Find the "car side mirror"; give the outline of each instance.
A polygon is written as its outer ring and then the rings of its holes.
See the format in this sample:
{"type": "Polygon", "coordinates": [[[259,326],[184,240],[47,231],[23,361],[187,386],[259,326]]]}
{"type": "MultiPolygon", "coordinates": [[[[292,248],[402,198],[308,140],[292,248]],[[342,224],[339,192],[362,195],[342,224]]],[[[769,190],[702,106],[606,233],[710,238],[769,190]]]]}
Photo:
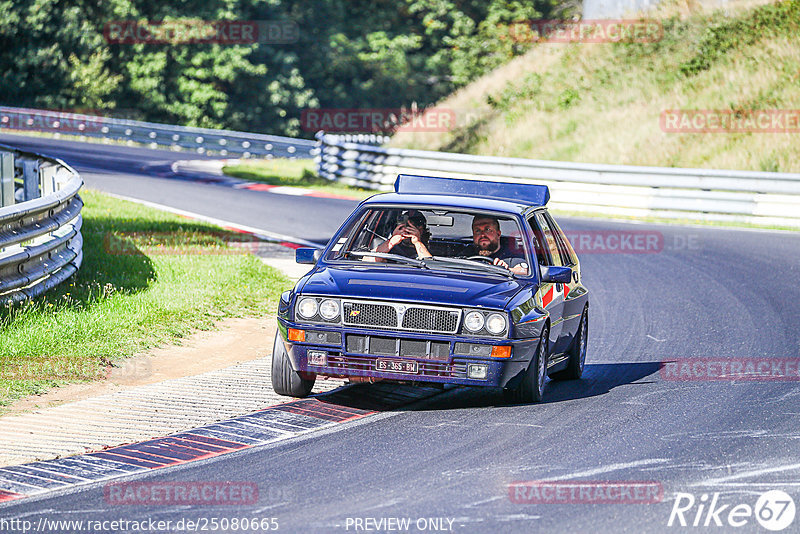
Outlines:
{"type": "Polygon", "coordinates": [[[554,266],[541,266],[541,271],[542,281],[554,283],[570,283],[572,276],[572,270],[570,267],[554,266]]]}
{"type": "Polygon", "coordinates": [[[322,249],[313,248],[307,247],[309,248],[300,248],[296,249],[296,255],[295,259],[298,264],[316,264],[320,258],[322,254],[322,249]]]}

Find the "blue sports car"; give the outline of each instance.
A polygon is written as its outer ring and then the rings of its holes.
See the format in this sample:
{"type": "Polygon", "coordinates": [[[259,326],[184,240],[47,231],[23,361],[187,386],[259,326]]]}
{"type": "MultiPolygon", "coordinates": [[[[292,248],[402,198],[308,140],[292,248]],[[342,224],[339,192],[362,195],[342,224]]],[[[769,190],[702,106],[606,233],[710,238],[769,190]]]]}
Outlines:
{"type": "Polygon", "coordinates": [[[296,250],[296,261],[315,265],[291,290],[283,293],[278,309],[278,328],[272,358],[272,386],[278,394],[300,397],[310,394],[317,375],[345,377],[354,382],[388,380],[502,388],[516,402],[536,402],[542,400],[546,376],[555,379],[579,379],[584,368],[588,328],[588,291],[582,284],[579,261],[568,240],[546,208],[550,190],[541,185],[399,175],[393,193],[378,194],[360,203],[323,250],[304,248],[296,250]]]}

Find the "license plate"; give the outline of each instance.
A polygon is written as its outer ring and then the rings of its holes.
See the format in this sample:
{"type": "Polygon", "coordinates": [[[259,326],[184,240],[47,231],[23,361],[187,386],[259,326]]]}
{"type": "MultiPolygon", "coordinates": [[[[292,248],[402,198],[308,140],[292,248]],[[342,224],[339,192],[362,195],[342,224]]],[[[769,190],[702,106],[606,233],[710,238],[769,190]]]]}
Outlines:
{"type": "Polygon", "coordinates": [[[376,362],[376,371],[385,371],[397,373],[412,374],[418,374],[418,362],[406,360],[396,360],[378,359],[376,362]]]}

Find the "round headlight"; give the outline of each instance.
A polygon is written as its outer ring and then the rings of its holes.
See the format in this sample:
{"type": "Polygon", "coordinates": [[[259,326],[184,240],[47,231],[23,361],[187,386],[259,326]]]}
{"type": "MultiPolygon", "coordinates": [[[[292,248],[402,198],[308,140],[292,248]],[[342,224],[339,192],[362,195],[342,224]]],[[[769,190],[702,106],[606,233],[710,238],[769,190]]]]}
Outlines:
{"type": "Polygon", "coordinates": [[[484,325],[484,317],[482,313],[475,311],[473,311],[466,314],[464,323],[466,328],[472,332],[476,332],[482,329],[484,325]]]}
{"type": "Polygon", "coordinates": [[[498,313],[494,313],[489,316],[486,321],[486,328],[488,332],[494,335],[498,335],[505,331],[506,327],[506,318],[502,315],[498,313]]]}
{"type": "Polygon", "coordinates": [[[312,298],[303,298],[299,303],[298,308],[297,308],[300,315],[305,318],[309,319],[315,316],[317,312],[318,307],[316,299],[312,298]]]}
{"type": "Polygon", "coordinates": [[[319,308],[319,312],[322,317],[327,320],[332,320],[336,318],[339,314],[340,309],[339,304],[336,300],[326,299],[320,304],[319,308]]]}

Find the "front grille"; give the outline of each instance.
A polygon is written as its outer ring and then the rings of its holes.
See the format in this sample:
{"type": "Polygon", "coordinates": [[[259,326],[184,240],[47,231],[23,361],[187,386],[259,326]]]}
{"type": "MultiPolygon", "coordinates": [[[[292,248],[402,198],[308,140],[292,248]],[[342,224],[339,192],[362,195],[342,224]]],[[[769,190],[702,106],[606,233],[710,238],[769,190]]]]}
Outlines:
{"type": "Polygon", "coordinates": [[[345,324],[360,326],[372,326],[397,328],[397,312],[393,306],[386,304],[376,304],[356,302],[345,302],[343,306],[345,324]]]}
{"type": "Polygon", "coordinates": [[[454,333],[457,331],[460,316],[460,312],[446,309],[420,308],[409,308],[404,314],[402,329],[454,333]]]}
{"type": "Polygon", "coordinates": [[[346,335],[346,348],[347,352],[354,353],[367,353],[367,336],[346,335]]]}
{"type": "Polygon", "coordinates": [[[427,356],[427,341],[422,340],[400,339],[400,354],[405,357],[423,357],[427,356]]]}
{"type": "Polygon", "coordinates": [[[418,359],[448,362],[450,358],[450,343],[443,341],[432,341],[412,339],[382,337],[378,336],[363,336],[348,334],[346,338],[346,349],[348,353],[418,359]]]}
{"type": "Polygon", "coordinates": [[[450,308],[404,304],[400,303],[381,303],[357,301],[343,301],[343,318],[345,325],[385,328],[424,332],[453,334],[457,333],[460,324],[461,310],[457,308],[450,308]]]}
{"type": "Polygon", "coordinates": [[[372,354],[386,356],[394,356],[397,352],[397,338],[371,337],[369,339],[369,353],[372,354]]]}
{"type": "Polygon", "coordinates": [[[428,356],[431,359],[448,361],[450,358],[450,343],[446,342],[431,342],[431,350],[428,356]]]}
{"type": "MultiPolygon", "coordinates": [[[[409,380],[414,376],[457,378],[466,378],[466,363],[455,363],[451,364],[443,362],[425,361],[419,361],[419,375],[409,375],[409,380]]],[[[375,371],[375,358],[347,355],[328,356],[328,366],[335,369],[343,371],[375,371]]]]}

